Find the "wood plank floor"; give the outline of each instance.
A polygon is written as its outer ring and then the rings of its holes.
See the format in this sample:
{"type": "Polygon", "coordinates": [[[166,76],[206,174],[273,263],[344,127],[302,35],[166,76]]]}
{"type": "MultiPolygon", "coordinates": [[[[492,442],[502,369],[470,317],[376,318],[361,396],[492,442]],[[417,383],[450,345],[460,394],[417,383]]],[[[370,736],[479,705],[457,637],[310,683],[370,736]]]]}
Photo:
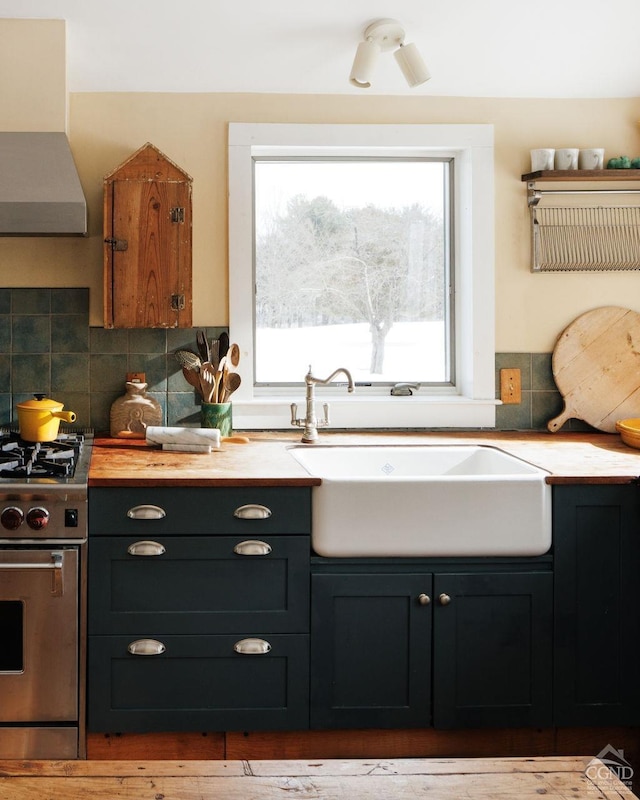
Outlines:
{"type": "Polygon", "coordinates": [[[0,799],[5,800],[171,800],[267,800],[302,797],[306,800],[415,800],[419,797],[431,797],[438,800],[541,800],[630,800],[637,797],[598,760],[587,757],[475,759],[436,759],[269,761],[0,761],[0,799]]]}

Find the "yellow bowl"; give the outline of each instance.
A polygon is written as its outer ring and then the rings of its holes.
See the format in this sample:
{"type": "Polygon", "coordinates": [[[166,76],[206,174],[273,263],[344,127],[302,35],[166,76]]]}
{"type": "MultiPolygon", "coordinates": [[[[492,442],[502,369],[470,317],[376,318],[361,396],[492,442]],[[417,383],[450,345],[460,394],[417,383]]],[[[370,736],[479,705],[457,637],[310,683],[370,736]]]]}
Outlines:
{"type": "Polygon", "coordinates": [[[640,449],[640,418],[630,418],[628,419],[620,420],[616,422],[616,430],[620,433],[622,441],[629,446],[640,449]]]}

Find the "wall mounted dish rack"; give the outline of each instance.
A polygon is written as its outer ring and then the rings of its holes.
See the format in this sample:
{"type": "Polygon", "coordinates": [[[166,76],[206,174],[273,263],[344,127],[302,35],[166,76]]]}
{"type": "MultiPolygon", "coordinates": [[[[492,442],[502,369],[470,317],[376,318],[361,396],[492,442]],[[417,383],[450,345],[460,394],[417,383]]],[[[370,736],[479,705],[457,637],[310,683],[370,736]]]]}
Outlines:
{"type": "Polygon", "coordinates": [[[533,272],[640,270],[640,170],[610,170],[595,170],[538,171],[522,175],[522,180],[527,182],[528,206],[530,210],[533,272]],[[636,182],[638,187],[606,188],[590,186],[586,188],[540,188],[538,184],[548,182],[589,182],[596,184],[605,181],[609,183],[636,182]],[[547,196],[579,196],[588,201],[579,205],[546,205],[540,202],[547,196]],[[614,197],[623,196],[627,201],[596,205],[601,196],[614,197]],[[635,195],[638,205],[631,203],[635,195]]]}

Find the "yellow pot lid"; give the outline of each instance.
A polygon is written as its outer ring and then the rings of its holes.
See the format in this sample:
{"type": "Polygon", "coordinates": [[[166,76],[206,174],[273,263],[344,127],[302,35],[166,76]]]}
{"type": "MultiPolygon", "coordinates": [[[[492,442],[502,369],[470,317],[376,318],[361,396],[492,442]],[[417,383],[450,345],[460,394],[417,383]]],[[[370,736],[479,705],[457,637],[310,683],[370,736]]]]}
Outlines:
{"type": "Polygon", "coordinates": [[[44,394],[35,394],[33,399],[17,404],[17,408],[22,409],[50,410],[55,411],[63,409],[63,404],[46,397],[44,394]]]}

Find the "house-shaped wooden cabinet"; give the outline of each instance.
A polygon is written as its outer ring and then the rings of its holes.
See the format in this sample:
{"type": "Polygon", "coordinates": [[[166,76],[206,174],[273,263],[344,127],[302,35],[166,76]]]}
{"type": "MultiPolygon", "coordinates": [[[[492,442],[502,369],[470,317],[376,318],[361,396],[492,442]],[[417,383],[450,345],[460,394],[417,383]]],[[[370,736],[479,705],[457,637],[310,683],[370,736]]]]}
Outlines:
{"type": "Polygon", "coordinates": [[[173,328],[192,327],[192,178],[148,142],[104,179],[104,328],[173,328]]]}

